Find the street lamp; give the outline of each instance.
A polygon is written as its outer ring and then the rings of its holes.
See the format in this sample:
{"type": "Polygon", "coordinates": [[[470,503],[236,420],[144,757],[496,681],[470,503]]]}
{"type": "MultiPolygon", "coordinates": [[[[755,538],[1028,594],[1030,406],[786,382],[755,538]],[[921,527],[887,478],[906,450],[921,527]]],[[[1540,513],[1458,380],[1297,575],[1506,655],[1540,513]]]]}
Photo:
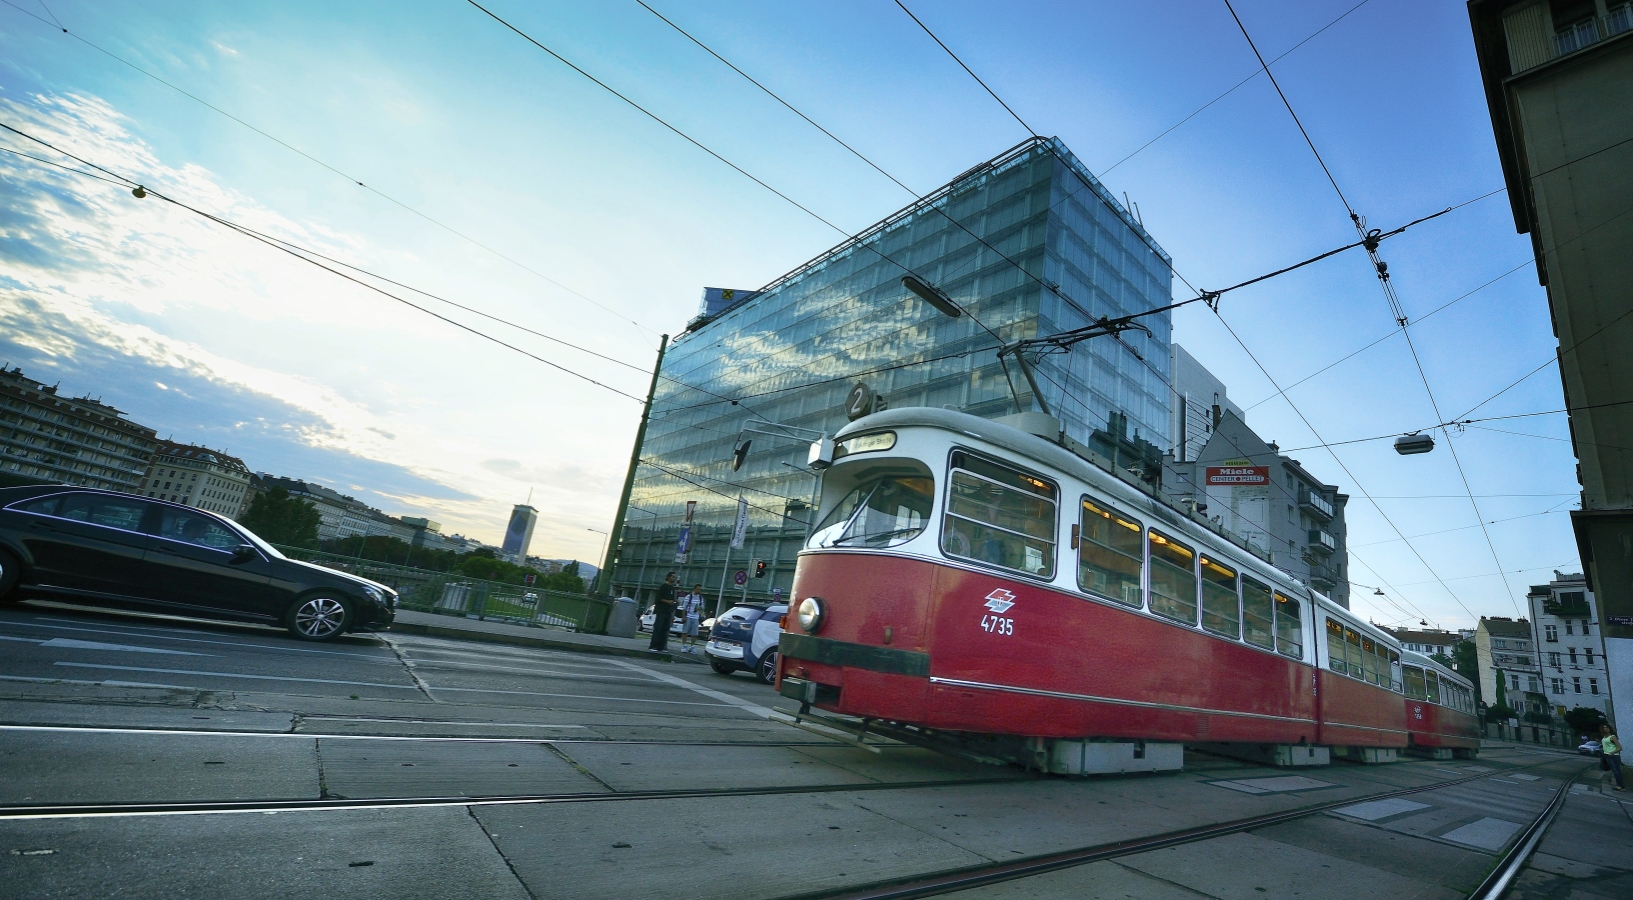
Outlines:
{"type": "MultiPolygon", "coordinates": [[[[639,594],[644,585],[644,576],[647,564],[647,558],[650,554],[647,550],[643,550],[641,567],[637,583],[635,593],[638,600],[639,594]]],[[[659,513],[632,506],[627,508],[635,511],[645,513],[652,516],[654,520],[653,524],[653,530],[655,530],[656,521],[659,517],[659,513]]],[[[650,547],[650,536],[648,542],[648,550],[650,547]]]]}
{"type": "MultiPolygon", "coordinates": [[[[610,536],[607,532],[593,528],[586,528],[590,531],[604,535],[603,545],[599,559],[603,560],[603,564],[605,564],[606,556],[606,544],[610,536]]],[[[611,587],[610,574],[607,584],[609,588],[611,587]]],[[[601,580],[599,571],[597,577],[597,581],[601,580]]]]}

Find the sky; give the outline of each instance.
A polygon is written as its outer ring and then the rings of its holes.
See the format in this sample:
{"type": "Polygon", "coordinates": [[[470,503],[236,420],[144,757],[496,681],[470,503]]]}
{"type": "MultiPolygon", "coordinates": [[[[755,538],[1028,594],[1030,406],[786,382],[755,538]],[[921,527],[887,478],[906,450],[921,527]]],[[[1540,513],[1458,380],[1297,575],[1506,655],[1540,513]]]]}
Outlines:
{"type": "MultiPolygon", "coordinates": [[[[0,121],[188,204],[443,298],[382,288],[511,346],[505,347],[171,205],[0,152],[0,359],[75,396],[96,395],[164,436],[229,451],[257,470],[325,483],[394,514],[427,515],[451,530],[498,543],[510,506],[530,499],[542,512],[532,551],[546,557],[596,559],[615,507],[659,335],[676,333],[696,312],[703,285],[755,288],[833,246],[842,235],[671,132],[464,1],[245,4],[7,0],[0,1],[0,121]],[[443,299],[519,324],[531,334],[443,303],[443,299]]],[[[1476,422],[1422,456],[1398,457],[1385,437],[1469,417],[1546,413],[1563,407],[1546,299],[1508,205],[1462,3],[1240,0],[1235,9],[1266,59],[1276,76],[1348,204],[1382,229],[1457,205],[1381,247],[1409,321],[1422,376],[1362,251],[1347,253],[1175,314],[1174,338],[1223,381],[1255,430],[1347,494],[1353,608],[1381,623],[1470,627],[1479,615],[1522,615],[1528,586],[1580,568],[1567,516],[1579,490],[1563,414],[1476,422]]],[[[916,2],[907,4],[1035,131],[1059,137],[1115,193],[1137,202],[1145,225],[1175,260],[1175,299],[1245,280],[1356,239],[1346,210],[1223,3],[916,2]]],[[[889,0],[779,4],[648,0],[651,6],[915,190],[924,193],[1027,138],[1027,131],[889,0]]],[[[484,5],[553,51],[845,231],[861,230],[912,198],[633,1],[545,4],[495,0],[484,5]]],[[[3,131],[0,147],[73,163],[3,131]]]]}

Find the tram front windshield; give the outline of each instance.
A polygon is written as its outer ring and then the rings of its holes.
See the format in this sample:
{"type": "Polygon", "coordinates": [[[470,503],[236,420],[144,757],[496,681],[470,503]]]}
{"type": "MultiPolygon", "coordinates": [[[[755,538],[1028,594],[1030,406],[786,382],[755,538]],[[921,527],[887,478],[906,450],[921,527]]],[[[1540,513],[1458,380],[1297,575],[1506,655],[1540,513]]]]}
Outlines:
{"type": "Polygon", "coordinates": [[[893,546],[907,541],[921,533],[927,524],[934,500],[933,478],[914,476],[888,476],[864,482],[850,492],[826,515],[809,542],[811,547],[854,547],[877,548],[893,546]]]}

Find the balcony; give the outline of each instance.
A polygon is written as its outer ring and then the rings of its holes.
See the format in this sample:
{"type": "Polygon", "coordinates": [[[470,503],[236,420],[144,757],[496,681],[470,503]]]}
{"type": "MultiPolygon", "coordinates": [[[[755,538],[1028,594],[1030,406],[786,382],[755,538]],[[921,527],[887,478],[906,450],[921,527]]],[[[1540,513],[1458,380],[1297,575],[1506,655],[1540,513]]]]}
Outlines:
{"type": "Polygon", "coordinates": [[[1337,548],[1336,540],[1332,535],[1321,529],[1313,529],[1308,532],[1308,548],[1314,554],[1325,556],[1336,552],[1337,548]]]}
{"type": "Polygon", "coordinates": [[[1331,521],[1334,516],[1334,511],[1332,506],[1322,494],[1306,489],[1301,489],[1299,493],[1299,508],[1319,518],[1323,522],[1331,521]]]}
{"type": "Polygon", "coordinates": [[[1325,593],[1330,593],[1337,585],[1341,581],[1334,567],[1317,563],[1311,563],[1309,571],[1309,581],[1312,587],[1325,593]]]}

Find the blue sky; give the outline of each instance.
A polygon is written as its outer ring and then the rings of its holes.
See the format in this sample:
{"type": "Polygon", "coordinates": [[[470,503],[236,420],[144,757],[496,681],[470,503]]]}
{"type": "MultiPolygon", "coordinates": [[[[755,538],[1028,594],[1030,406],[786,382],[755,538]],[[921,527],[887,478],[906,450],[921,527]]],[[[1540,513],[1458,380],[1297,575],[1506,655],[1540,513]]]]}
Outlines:
{"type": "MultiPolygon", "coordinates": [[[[12,0],[0,8],[0,118],[210,210],[632,364],[621,367],[423,300],[429,306],[633,395],[642,393],[658,333],[678,330],[695,310],[703,284],[757,287],[835,243],[838,235],[650,121],[463,2],[224,4],[12,0]],[[76,34],[351,176],[343,177],[44,23],[54,16],[76,34]],[[515,264],[403,208],[408,206],[512,259],[515,264]]],[[[98,394],[164,434],[226,448],[260,470],[323,481],[397,513],[429,514],[453,529],[497,541],[509,505],[532,495],[543,512],[535,553],[592,557],[613,511],[637,405],[169,208],[14,158],[0,159],[0,357],[73,393],[98,394]]],[[[1222,287],[1354,239],[1343,207],[1262,74],[1121,165],[1113,165],[1257,68],[1223,3],[923,3],[909,5],[1039,132],[1058,136],[1119,195],[1127,191],[1185,279],[1199,287],[1222,287]]],[[[1466,475],[1490,526],[1489,548],[1448,451],[1403,459],[1383,441],[1334,447],[1343,469],[1284,400],[1250,407],[1248,422],[1349,493],[1353,581],[1385,587],[1387,601],[1358,586],[1355,607],[1381,621],[1468,625],[1477,614],[1514,615],[1528,585],[1578,565],[1566,515],[1576,489],[1563,415],[1496,421],[1453,437],[1466,475]],[[1409,537],[1434,574],[1399,540],[1378,507],[1409,537]]],[[[1350,202],[1376,226],[1390,227],[1503,186],[1462,4],[1371,0],[1274,66],[1279,79],[1350,202]]],[[[929,191],[1027,134],[890,2],[703,3],[651,4],[914,188],[929,191]]],[[[490,9],[844,229],[858,230],[910,199],[632,2],[538,5],[496,0],[490,9]]],[[[1412,328],[1442,415],[1455,417],[1550,358],[1555,345],[1528,248],[1501,193],[1389,240],[1382,251],[1413,319],[1521,265],[1519,269],[1412,328]]],[[[1220,314],[1275,379],[1287,385],[1393,330],[1393,320],[1364,256],[1353,252],[1225,297],[1220,314]]],[[[1399,334],[1289,393],[1327,442],[1409,431],[1439,421],[1399,334]]],[[[1175,336],[1249,407],[1275,391],[1213,313],[1195,304],[1175,314],[1175,336]]],[[[1242,1],[1236,7],[1267,58],[1281,54],[1356,3],[1242,1]]],[[[1560,409],[1558,374],[1550,367],[1479,410],[1485,416],[1560,409]]]]}

